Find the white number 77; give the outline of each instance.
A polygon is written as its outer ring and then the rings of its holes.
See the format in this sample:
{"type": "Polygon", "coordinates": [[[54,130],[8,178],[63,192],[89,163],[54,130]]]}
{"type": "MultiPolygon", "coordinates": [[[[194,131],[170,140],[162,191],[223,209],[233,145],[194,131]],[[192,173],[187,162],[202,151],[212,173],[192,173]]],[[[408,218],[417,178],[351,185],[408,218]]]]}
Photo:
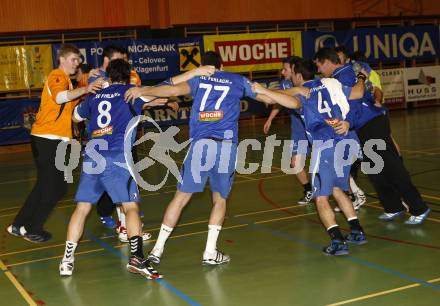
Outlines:
{"type": "Polygon", "coordinates": [[[219,85],[212,86],[211,84],[207,84],[201,83],[200,85],[199,83],[199,88],[206,89],[206,90],[202,98],[202,99],[199,112],[200,111],[204,111],[208,97],[212,89],[212,88],[217,91],[222,91],[222,93],[218,100],[216,102],[214,107],[217,111],[220,107],[222,102],[228,93],[231,87],[227,86],[223,86],[219,85]]]}

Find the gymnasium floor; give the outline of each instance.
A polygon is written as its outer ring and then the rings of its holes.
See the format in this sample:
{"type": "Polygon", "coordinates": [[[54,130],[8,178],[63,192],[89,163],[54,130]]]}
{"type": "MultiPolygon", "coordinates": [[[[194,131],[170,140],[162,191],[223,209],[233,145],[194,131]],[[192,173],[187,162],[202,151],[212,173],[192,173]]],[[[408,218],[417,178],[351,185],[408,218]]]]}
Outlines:
{"type": "MultiPolygon", "coordinates": [[[[15,305],[183,305],[308,305],[440,305],[440,154],[440,108],[427,108],[411,111],[395,111],[391,113],[393,133],[403,151],[406,165],[424,198],[433,210],[428,220],[421,226],[404,226],[403,218],[391,223],[380,222],[377,218],[382,210],[366,177],[362,174],[358,183],[369,193],[368,202],[359,212],[362,223],[369,237],[368,245],[350,248],[350,256],[334,258],[323,255],[319,249],[328,242],[328,237],[319,222],[313,205],[299,206],[295,203],[301,194],[301,190],[294,177],[279,171],[281,151],[276,149],[273,170],[270,174],[237,175],[228,206],[227,218],[219,239],[219,248],[230,254],[232,259],[229,264],[213,268],[201,266],[201,256],[205,245],[210,199],[209,189],[195,196],[183,214],[180,224],[167,244],[160,269],[166,278],[159,281],[149,281],[127,272],[125,268],[128,251],[127,245],[118,242],[113,232],[104,228],[97,220],[97,214],[93,212],[87,223],[84,238],[77,249],[74,276],[62,279],[58,274],[58,263],[63,254],[67,223],[74,207],[72,200],[76,185],[72,185],[67,196],[59,203],[45,227],[55,235],[47,244],[33,244],[8,235],[3,230],[11,221],[34,183],[35,172],[30,152],[0,154],[0,266],[3,272],[0,276],[0,305],[15,305]]],[[[156,237],[163,212],[175,189],[175,183],[170,179],[164,188],[154,193],[142,191],[142,205],[145,227],[156,237]]],[[[240,137],[263,139],[262,128],[264,121],[256,119],[255,126],[245,122],[240,128],[240,137]]],[[[279,139],[288,139],[290,130],[288,120],[279,118],[272,126],[272,133],[277,133],[279,139]]],[[[248,150],[248,161],[261,162],[262,152],[248,150]]],[[[159,166],[145,175],[153,181],[165,170],[159,166]]],[[[340,214],[337,219],[343,228],[348,228],[340,214]]],[[[152,247],[154,240],[144,245],[146,252],[152,247]]],[[[183,152],[176,157],[183,160],[183,152]]],[[[185,130],[179,141],[184,141],[185,130]]]]}

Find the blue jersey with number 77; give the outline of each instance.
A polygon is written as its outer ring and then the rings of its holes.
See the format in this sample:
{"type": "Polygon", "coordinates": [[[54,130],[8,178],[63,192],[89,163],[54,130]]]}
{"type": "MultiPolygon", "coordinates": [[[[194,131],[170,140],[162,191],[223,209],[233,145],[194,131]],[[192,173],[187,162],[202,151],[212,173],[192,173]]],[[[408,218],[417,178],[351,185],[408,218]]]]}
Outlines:
{"type": "Polygon", "coordinates": [[[217,71],[210,77],[201,76],[192,78],[188,82],[191,89],[191,94],[194,98],[190,118],[190,137],[194,140],[205,138],[225,139],[225,133],[227,131],[231,131],[233,135],[228,135],[226,138],[238,142],[238,121],[240,114],[240,100],[245,97],[255,98],[255,94],[251,88],[251,84],[248,79],[240,75],[224,71],[217,71]]]}

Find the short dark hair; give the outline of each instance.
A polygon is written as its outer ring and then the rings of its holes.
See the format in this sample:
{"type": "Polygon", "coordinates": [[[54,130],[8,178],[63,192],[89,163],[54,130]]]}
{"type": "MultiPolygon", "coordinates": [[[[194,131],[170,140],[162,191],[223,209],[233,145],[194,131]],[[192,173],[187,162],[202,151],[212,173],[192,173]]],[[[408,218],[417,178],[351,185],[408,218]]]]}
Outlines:
{"type": "Polygon", "coordinates": [[[283,65],[284,63],[288,63],[290,66],[291,67],[299,60],[303,59],[302,58],[298,56],[291,56],[284,58],[282,61],[283,65]]]}
{"type": "Polygon", "coordinates": [[[61,57],[65,57],[72,53],[79,55],[80,55],[80,51],[75,45],[71,44],[62,44],[59,49],[58,52],[58,58],[61,57]]]}
{"type": "Polygon", "coordinates": [[[80,69],[82,73],[89,73],[92,68],[93,67],[89,64],[82,63],[79,67],[79,69],[80,69]]]}
{"type": "Polygon", "coordinates": [[[311,80],[315,78],[315,76],[317,73],[317,69],[316,65],[312,60],[306,59],[302,59],[295,63],[293,70],[294,69],[294,74],[301,74],[305,82],[306,81],[311,80]]]}
{"type": "Polygon", "coordinates": [[[333,49],[338,53],[343,53],[345,57],[349,58],[349,52],[347,48],[343,45],[338,45],[340,46],[337,46],[333,49]]]}
{"type": "Polygon", "coordinates": [[[108,76],[112,82],[121,82],[127,84],[128,84],[130,80],[130,67],[129,63],[122,59],[117,59],[110,61],[110,62],[106,70],[106,72],[108,76]]]}
{"type": "Polygon", "coordinates": [[[108,57],[110,60],[114,53],[119,53],[124,54],[124,48],[120,46],[116,45],[109,45],[105,47],[104,46],[103,53],[103,57],[108,57]]]}
{"type": "Polygon", "coordinates": [[[202,60],[202,65],[211,65],[216,67],[214,68],[220,69],[223,62],[221,56],[217,53],[213,51],[207,51],[202,57],[201,62],[202,60]]]}
{"type": "Polygon", "coordinates": [[[314,56],[314,60],[316,60],[322,63],[326,60],[329,60],[331,63],[336,64],[341,64],[340,60],[337,53],[334,48],[330,48],[324,47],[318,50],[314,56]]]}
{"type": "Polygon", "coordinates": [[[354,52],[350,55],[350,59],[354,61],[367,62],[367,59],[364,53],[360,51],[356,51],[354,52]]]}

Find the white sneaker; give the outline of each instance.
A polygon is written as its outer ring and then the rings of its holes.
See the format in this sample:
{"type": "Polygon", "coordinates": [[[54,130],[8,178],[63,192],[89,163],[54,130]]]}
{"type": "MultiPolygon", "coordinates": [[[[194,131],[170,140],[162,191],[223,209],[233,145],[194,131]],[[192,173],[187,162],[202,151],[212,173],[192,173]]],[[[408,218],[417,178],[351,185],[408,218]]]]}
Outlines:
{"type": "MultiPolygon", "coordinates": [[[[116,232],[118,233],[118,237],[119,241],[123,243],[127,243],[128,241],[128,235],[127,231],[125,227],[119,226],[118,228],[117,226],[116,232]]],[[[151,234],[147,232],[143,232],[142,237],[143,241],[145,241],[149,240],[152,236],[151,234]]]]}
{"type": "Polygon", "coordinates": [[[227,263],[230,261],[230,256],[225,254],[220,251],[217,250],[213,253],[209,253],[205,251],[203,255],[203,257],[202,264],[207,265],[218,265],[222,264],[227,263]]]}
{"type": "Polygon", "coordinates": [[[73,272],[74,268],[74,262],[62,261],[61,260],[59,267],[60,276],[71,276],[73,272]]]}
{"type": "Polygon", "coordinates": [[[355,201],[354,200],[353,205],[355,210],[359,210],[360,207],[366,203],[366,198],[365,194],[361,191],[356,192],[358,193],[354,193],[355,201]]]}
{"type": "Polygon", "coordinates": [[[159,264],[160,262],[163,251],[163,249],[159,249],[153,248],[149,253],[147,257],[147,259],[151,262],[155,264],[159,264]]]}

